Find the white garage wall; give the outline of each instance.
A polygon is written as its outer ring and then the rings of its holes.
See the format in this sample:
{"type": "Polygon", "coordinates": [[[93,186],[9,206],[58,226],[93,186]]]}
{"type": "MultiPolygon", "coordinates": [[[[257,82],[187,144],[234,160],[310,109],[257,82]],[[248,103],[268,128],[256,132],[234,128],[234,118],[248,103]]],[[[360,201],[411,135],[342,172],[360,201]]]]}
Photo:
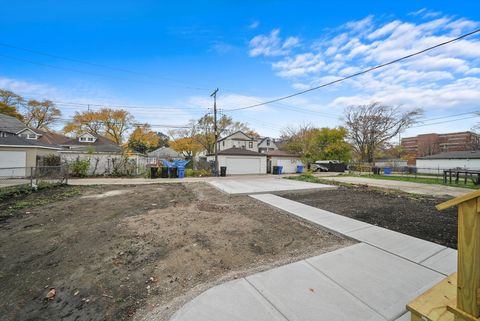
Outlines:
{"type": "Polygon", "coordinates": [[[438,172],[442,173],[444,169],[450,169],[458,167],[467,169],[476,170],[480,170],[480,159],[417,159],[416,161],[417,173],[426,173],[437,174],[438,172]]]}
{"type": "Polygon", "coordinates": [[[10,178],[19,177],[25,177],[26,173],[26,151],[0,151],[0,177],[6,177],[10,178]]]}
{"type": "Polygon", "coordinates": [[[272,167],[275,166],[283,166],[282,174],[283,173],[296,173],[297,167],[298,165],[302,165],[302,163],[299,159],[295,158],[289,158],[273,157],[271,158],[272,162],[272,167]]]}
{"type": "MultiPolygon", "coordinates": [[[[266,156],[257,156],[223,155],[218,156],[219,167],[226,166],[227,168],[227,175],[234,175],[257,174],[266,174],[266,156]],[[253,161],[255,161],[256,166],[253,166],[253,161]],[[249,160],[254,160],[250,163],[249,160]]],[[[207,159],[209,161],[214,161],[214,156],[208,156],[207,159]]]]}

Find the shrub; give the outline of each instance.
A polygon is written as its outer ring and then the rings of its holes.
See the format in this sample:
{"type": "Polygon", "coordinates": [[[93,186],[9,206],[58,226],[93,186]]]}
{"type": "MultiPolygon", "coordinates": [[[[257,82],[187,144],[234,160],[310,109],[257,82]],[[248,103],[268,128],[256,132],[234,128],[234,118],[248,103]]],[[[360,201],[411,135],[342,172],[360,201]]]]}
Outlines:
{"type": "Polygon", "coordinates": [[[87,176],[90,165],[90,161],[89,159],[79,160],[81,159],[77,159],[69,165],[71,173],[72,176],[79,177],[85,177],[87,176]]]}
{"type": "Polygon", "coordinates": [[[210,170],[200,169],[202,170],[195,170],[187,168],[186,170],[185,168],[185,176],[188,177],[200,177],[211,176],[211,174],[210,170]]]}

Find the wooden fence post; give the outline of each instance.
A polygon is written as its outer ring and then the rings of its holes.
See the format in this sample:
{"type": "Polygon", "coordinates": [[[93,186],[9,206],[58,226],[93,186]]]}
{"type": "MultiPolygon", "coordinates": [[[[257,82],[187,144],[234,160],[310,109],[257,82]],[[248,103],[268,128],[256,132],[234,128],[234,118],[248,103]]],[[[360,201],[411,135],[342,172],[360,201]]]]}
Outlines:
{"type": "Polygon", "coordinates": [[[439,210],[443,210],[454,206],[458,206],[458,255],[457,272],[451,275],[407,305],[407,309],[412,312],[412,320],[443,321],[455,320],[456,321],[480,321],[480,189],[473,192],[460,196],[440,204],[435,207],[439,210]]]}

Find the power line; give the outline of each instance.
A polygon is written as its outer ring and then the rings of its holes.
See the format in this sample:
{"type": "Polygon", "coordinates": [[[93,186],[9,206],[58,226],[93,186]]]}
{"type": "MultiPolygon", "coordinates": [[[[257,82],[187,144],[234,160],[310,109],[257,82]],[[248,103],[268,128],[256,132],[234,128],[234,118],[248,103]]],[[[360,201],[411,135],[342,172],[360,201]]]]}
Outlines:
{"type": "MultiPolygon", "coordinates": [[[[23,47],[15,46],[10,44],[2,43],[0,41],[0,46],[14,49],[23,51],[54,58],[73,62],[111,70],[120,71],[126,73],[134,74],[154,79],[158,78],[180,83],[185,84],[183,81],[167,77],[159,76],[153,76],[140,73],[139,72],[117,67],[114,67],[102,64],[94,63],[83,60],[52,54],[44,52],[23,47]]],[[[186,88],[205,90],[208,90],[208,88],[201,88],[198,86],[194,86],[186,85],[186,88]]]]}
{"type": "MultiPolygon", "coordinates": [[[[449,123],[464,120],[473,118],[471,117],[463,117],[465,118],[461,118],[452,120],[443,121],[439,122],[431,123],[424,124],[410,127],[408,129],[414,128],[423,127],[440,124],[447,123],[449,123]]],[[[476,117],[480,117],[480,115],[476,115],[478,116],[473,116],[476,117]]]]}
{"type": "Polygon", "coordinates": [[[135,82],[155,86],[162,86],[179,88],[199,90],[207,90],[204,88],[183,86],[167,84],[157,84],[146,81],[141,80],[122,77],[114,76],[106,74],[99,73],[86,71],[81,70],[72,68],[64,67],[43,63],[21,58],[14,57],[0,53],[0,57],[2,57],[14,60],[42,66],[61,70],[73,72],[101,77],[126,80],[131,82],[135,82]]]}
{"type": "Polygon", "coordinates": [[[452,39],[413,53],[393,60],[386,63],[380,64],[370,68],[364,70],[333,81],[298,92],[285,96],[249,106],[241,107],[228,110],[224,110],[227,112],[248,109],[280,101],[304,94],[325,87],[347,80],[355,77],[393,64],[410,58],[421,54],[445,45],[452,43],[467,37],[480,32],[480,29],[477,29],[462,35],[458,37],[452,39]]]}

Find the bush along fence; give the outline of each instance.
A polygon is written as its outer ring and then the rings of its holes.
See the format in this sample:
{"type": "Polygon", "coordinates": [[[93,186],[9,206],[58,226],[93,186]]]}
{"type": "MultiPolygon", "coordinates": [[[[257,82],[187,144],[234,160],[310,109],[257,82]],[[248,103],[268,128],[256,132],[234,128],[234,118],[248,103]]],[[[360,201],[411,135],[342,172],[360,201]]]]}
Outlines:
{"type": "Polygon", "coordinates": [[[32,188],[36,188],[43,185],[68,184],[69,170],[68,165],[60,165],[58,166],[48,166],[26,167],[22,167],[0,168],[0,188],[27,187],[32,188]]]}

